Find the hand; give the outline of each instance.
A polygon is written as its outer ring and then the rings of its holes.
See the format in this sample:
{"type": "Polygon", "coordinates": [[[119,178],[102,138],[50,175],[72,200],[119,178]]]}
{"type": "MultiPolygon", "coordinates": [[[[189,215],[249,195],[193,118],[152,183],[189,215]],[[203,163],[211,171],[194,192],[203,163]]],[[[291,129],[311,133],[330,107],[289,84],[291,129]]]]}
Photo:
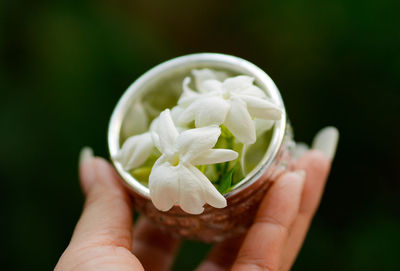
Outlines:
{"type": "MultiPolygon", "coordinates": [[[[261,204],[254,223],[246,234],[215,245],[208,256],[198,268],[198,271],[246,270],[290,270],[300,249],[314,214],[319,204],[335,151],[338,137],[336,128],[326,128],[317,135],[313,144],[313,150],[309,151],[302,145],[297,150],[298,159],[293,166],[293,171],[282,174],[272,185],[261,204]]],[[[56,271],[87,271],[91,270],[102,271],[116,270],[123,271],[144,270],[157,271],[170,270],[175,254],[179,246],[179,240],[159,230],[144,218],[139,219],[134,231],[132,217],[133,207],[129,196],[111,165],[102,158],[94,158],[88,150],[84,150],[81,157],[80,174],[82,188],[86,196],[86,200],[82,215],[76,227],[70,243],[55,268],[56,271]]]]}

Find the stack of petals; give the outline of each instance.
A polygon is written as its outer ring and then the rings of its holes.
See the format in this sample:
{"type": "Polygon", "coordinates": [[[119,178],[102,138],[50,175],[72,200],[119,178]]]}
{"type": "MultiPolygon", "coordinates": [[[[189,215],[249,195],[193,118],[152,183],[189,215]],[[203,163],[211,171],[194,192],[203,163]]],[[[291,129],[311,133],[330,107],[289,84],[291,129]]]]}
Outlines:
{"type": "Polygon", "coordinates": [[[183,82],[183,92],[174,108],[165,110],[151,123],[148,131],[128,138],[114,159],[120,163],[126,171],[140,167],[157,148],[161,155],[153,165],[149,177],[149,187],[151,199],[156,208],[162,211],[169,211],[174,205],[178,205],[186,212],[192,214],[201,214],[206,203],[216,208],[226,207],[226,200],[205,175],[196,167],[206,165],[228,162],[238,158],[238,153],[230,149],[213,149],[221,134],[221,125],[225,126],[237,141],[247,146],[255,142],[260,131],[264,131],[272,127],[273,121],[281,119],[282,110],[270,100],[262,90],[254,85],[254,78],[242,75],[229,78],[222,72],[218,72],[208,69],[192,70],[195,82],[196,91],[188,87],[191,81],[190,77],[186,77],[183,82]],[[188,128],[193,121],[195,128],[188,128]]]}

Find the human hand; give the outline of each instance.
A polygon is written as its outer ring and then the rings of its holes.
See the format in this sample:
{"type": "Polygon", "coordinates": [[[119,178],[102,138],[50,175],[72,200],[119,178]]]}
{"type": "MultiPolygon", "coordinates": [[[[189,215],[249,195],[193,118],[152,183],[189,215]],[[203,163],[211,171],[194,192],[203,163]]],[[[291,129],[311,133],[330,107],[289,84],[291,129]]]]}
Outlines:
{"type": "MultiPolygon", "coordinates": [[[[282,174],[271,186],[260,206],[254,223],[246,234],[215,245],[203,263],[198,267],[197,271],[248,270],[290,270],[303,242],[315,212],[319,204],[337,144],[338,134],[336,128],[329,128],[321,131],[315,138],[311,152],[301,146],[296,155],[299,157],[293,166],[293,171],[282,174]]],[[[87,271],[91,270],[102,271],[116,270],[123,271],[149,270],[162,271],[170,269],[180,241],[159,230],[146,219],[140,218],[134,230],[132,218],[133,207],[129,196],[111,165],[103,159],[93,157],[89,150],[84,150],[81,157],[80,168],[81,185],[86,197],[85,205],[69,245],[56,266],[54,271],[87,271]]]]}

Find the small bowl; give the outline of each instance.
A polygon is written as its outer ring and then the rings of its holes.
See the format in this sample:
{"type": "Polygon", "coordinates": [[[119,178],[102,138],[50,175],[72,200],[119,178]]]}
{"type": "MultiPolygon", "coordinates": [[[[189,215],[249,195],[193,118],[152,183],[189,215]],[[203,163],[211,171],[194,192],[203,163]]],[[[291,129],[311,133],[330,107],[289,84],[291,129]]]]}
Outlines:
{"type": "MultiPolygon", "coordinates": [[[[109,124],[108,137],[108,144],[110,156],[113,164],[134,198],[135,208],[150,219],[162,229],[174,235],[206,242],[218,242],[244,232],[252,224],[255,214],[262,199],[275,176],[285,169],[290,161],[294,143],[292,139],[292,130],[288,123],[285,108],[279,90],[269,76],[262,70],[250,62],[234,56],[212,53],[198,53],[175,58],[158,65],[139,77],[125,92],[115,107],[109,124]],[[184,77],[189,75],[191,69],[209,68],[235,74],[249,75],[255,78],[255,84],[267,93],[271,100],[282,108],[283,112],[281,120],[277,121],[274,125],[269,145],[260,162],[239,182],[224,196],[227,200],[227,207],[219,209],[206,205],[203,213],[199,215],[192,215],[184,212],[177,206],[166,212],[158,211],[152,203],[149,194],[149,189],[124,170],[119,162],[113,159],[123,143],[122,128],[127,115],[133,104],[156,88],[160,89],[165,87],[165,91],[169,91],[167,85],[182,81],[184,77]]],[[[178,97],[180,93],[171,92],[171,96],[178,97]]],[[[178,89],[181,91],[181,85],[178,89]]]]}

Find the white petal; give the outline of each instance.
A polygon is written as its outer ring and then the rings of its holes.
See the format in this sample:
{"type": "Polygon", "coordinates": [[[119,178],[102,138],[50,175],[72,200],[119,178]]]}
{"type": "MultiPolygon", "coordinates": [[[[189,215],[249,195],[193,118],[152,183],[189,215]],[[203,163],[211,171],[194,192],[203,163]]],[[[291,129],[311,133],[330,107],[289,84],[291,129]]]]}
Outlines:
{"type": "Polygon", "coordinates": [[[234,160],[238,158],[238,153],[235,151],[227,149],[211,149],[202,153],[191,161],[193,165],[206,165],[210,164],[221,163],[234,160]]]}
{"type": "Polygon", "coordinates": [[[201,154],[201,153],[214,147],[219,137],[221,132],[219,127],[214,125],[201,128],[198,128],[187,130],[180,134],[176,141],[175,149],[178,150],[181,159],[185,162],[189,162],[192,158],[196,157],[201,154]]]}
{"type": "Polygon", "coordinates": [[[190,86],[188,86],[191,80],[190,77],[186,77],[183,82],[183,91],[178,101],[178,105],[184,107],[186,107],[196,100],[199,95],[198,93],[197,93],[188,87],[190,86]]]}
{"type": "Polygon", "coordinates": [[[177,106],[173,107],[170,111],[171,117],[174,122],[175,124],[175,122],[178,118],[184,111],[185,109],[179,106],[177,106]]]}
{"type": "Polygon", "coordinates": [[[196,105],[197,106],[195,116],[195,127],[201,127],[213,125],[219,125],[223,123],[230,108],[230,104],[225,100],[219,97],[211,97],[205,98],[200,100],[196,105]]]}
{"type": "Polygon", "coordinates": [[[226,200],[202,172],[194,166],[190,165],[188,168],[191,172],[197,176],[198,180],[200,180],[202,185],[203,185],[203,193],[204,201],[210,205],[216,208],[223,208],[227,206],[227,204],[226,200]]]}
{"type": "Polygon", "coordinates": [[[167,162],[166,163],[165,155],[162,155],[156,162],[153,167],[149,177],[149,184],[150,196],[153,203],[156,208],[162,211],[167,211],[173,207],[178,201],[180,188],[179,187],[179,179],[181,178],[180,173],[176,167],[172,166],[167,162]]]}
{"type": "Polygon", "coordinates": [[[230,108],[230,104],[225,100],[217,96],[209,96],[200,98],[189,106],[183,112],[178,118],[178,124],[183,125],[195,120],[195,126],[200,127],[212,125],[219,125],[223,123],[230,108]]]}
{"type": "MultiPolygon", "coordinates": [[[[269,120],[257,119],[252,120],[254,121],[256,132],[256,136],[257,138],[265,132],[271,129],[276,121],[269,120]]],[[[250,146],[251,145],[245,144],[244,144],[242,148],[240,159],[241,168],[243,175],[247,175],[246,168],[246,154],[250,146]]]]}
{"type": "Polygon", "coordinates": [[[255,127],[253,122],[244,102],[239,99],[235,97],[231,97],[231,108],[224,123],[224,124],[228,129],[236,138],[239,142],[246,144],[253,144],[256,140],[256,136],[255,127]]]}
{"type": "Polygon", "coordinates": [[[196,87],[199,92],[206,92],[209,90],[204,88],[203,83],[204,82],[208,80],[215,80],[220,81],[220,82],[224,80],[228,77],[226,73],[224,72],[216,71],[209,69],[202,69],[200,70],[192,70],[192,73],[195,79],[196,87]]]}
{"type": "Polygon", "coordinates": [[[154,131],[153,131],[148,132],[152,135],[151,136],[154,146],[159,150],[163,149],[162,148],[160,143],[160,139],[158,133],[154,131]]]}
{"type": "Polygon", "coordinates": [[[245,95],[252,96],[260,98],[265,98],[267,97],[266,93],[259,88],[259,87],[253,85],[248,88],[240,92],[241,95],[245,95]]]}
{"type": "Polygon", "coordinates": [[[140,134],[145,132],[148,128],[148,122],[149,122],[147,114],[140,100],[139,100],[134,103],[134,104],[129,110],[124,118],[122,127],[121,128],[121,137],[126,138],[132,135],[140,134]]]}
{"type": "Polygon", "coordinates": [[[150,133],[144,133],[144,134],[132,136],[125,141],[122,147],[114,158],[119,162],[120,162],[125,170],[130,170],[138,167],[145,162],[152,152],[154,147],[153,141],[150,133]]]}
{"type": "Polygon", "coordinates": [[[198,107],[197,105],[199,102],[199,100],[196,100],[191,104],[178,116],[176,121],[178,125],[184,126],[188,124],[194,120],[195,118],[195,114],[198,107]]]}
{"type": "Polygon", "coordinates": [[[177,105],[171,109],[171,117],[179,133],[180,132],[183,130],[185,130],[188,128],[182,129],[180,128],[184,128],[186,123],[180,122],[180,117],[182,116],[186,109],[182,107],[177,105]]]}
{"type": "Polygon", "coordinates": [[[163,153],[170,154],[174,152],[174,144],[179,134],[172,120],[169,109],[166,109],[160,114],[157,126],[157,129],[156,134],[158,135],[159,139],[159,146],[156,147],[163,153]]]}
{"type": "Polygon", "coordinates": [[[198,214],[202,213],[204,209],[203,206],[206,202],[204,198],[204,191],[203,193],[204,188],[202,182],[202,180],[197,177],[193,172],[183,165],[179,165],[180,190],[179,199],[178,203],[182,210],[188,213],[193,214],[198,214]]]}
{"type": "Polygon", "coordinates": [[[222,90],[222,83],[216,80],[207,80],[202,83],[201,93],[219,92],[223,91],[222,90]]]}
{"type": "Polygon", "coordinates": [[[201,214],[204,210],[204,204],[208,203],[212,206],[218,208],[222,208],[226,207],[226,200],[217,190],[211,183],[206,176],[201,173],[197,168],[189,164],[186,166],[182,165],[178,166],[179,170],[180,186],[180,195],[178,203],[181,208],[186,212],[192,214],[201,214]]]}
{"type": "Polygon", "coordinates": [[[272,102],[268,100],[254,97],[250,96],[241,95],[237,95],[241,99],[245,102],[246,102],[248,110],[251,115],[252,116],[257,118],[273,120],[280,120],[282,115],[282,110],[276,105],[272,102]]]}
{"type": "Polygon", "coordinates": [[[223,82],[222,87],[223,91],[234,92],[239,92],[244,90],[252,86],[254,79],[255,78],[243,75],[239,75],[241,76],[232,77],[227,79],[223,82]]]}
{"type": "Polygon", "coordinates": [[[265,120],[256,118],[255,120],[254,118],[254,122],[256,130],[256,135],[257,137],[264,133],[272,128],[275,122],[276,121],[270,120],[265,120]]]}
{"type": "Polygon", "coordinates": [[[240,160],[241,170],[243,175],[246,176],[247,172],[246,171],[246,159],[245,159],[247,151],[248,151],[249,147],[249,145],[247,144],[243,144],[242,150],[241,153],[240,160]]]}

